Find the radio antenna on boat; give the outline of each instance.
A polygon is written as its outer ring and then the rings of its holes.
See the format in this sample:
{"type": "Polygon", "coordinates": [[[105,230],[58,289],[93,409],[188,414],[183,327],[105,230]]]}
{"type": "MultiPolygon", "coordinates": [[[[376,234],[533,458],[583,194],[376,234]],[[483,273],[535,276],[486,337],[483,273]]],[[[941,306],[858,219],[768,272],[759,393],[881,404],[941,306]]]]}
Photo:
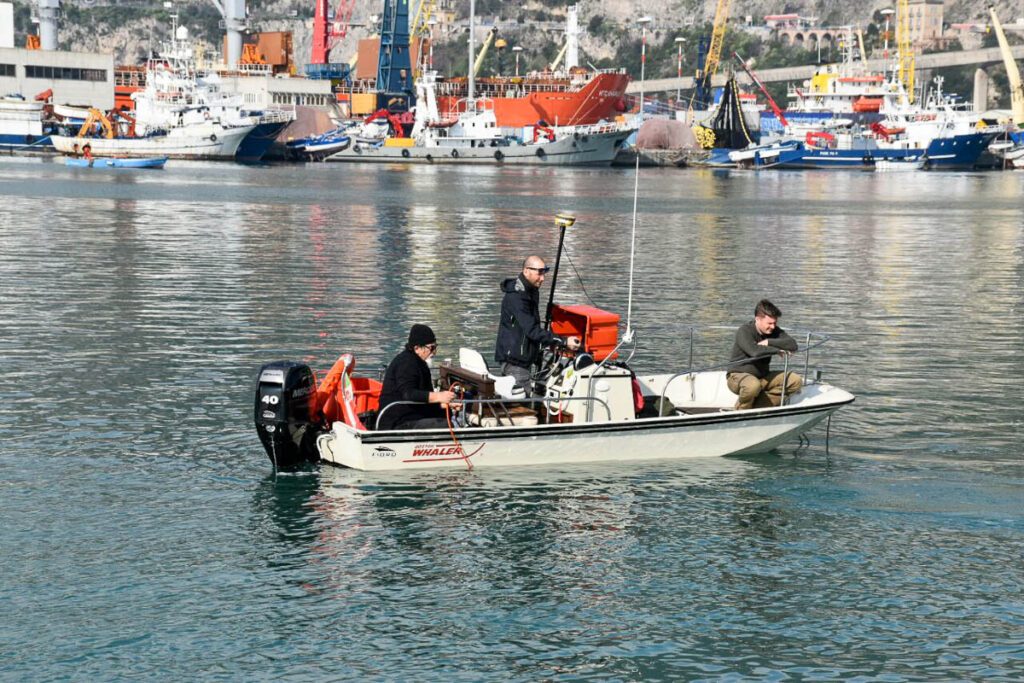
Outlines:
{"type": "MultiPolygon", "coordinates": [[[[635,145],[636,158],[631,241],[629,284],[626,329],[623,341],[630,343],[633,338],[633,331],[631,324],[636,234],[640,160],[639,147],[635,145]]],[[[644,103],[645,67],[646,57],[646,36],[647,26],[653,19],[649,16],[643,16],[637,20],[641,27],[642,31],[640,90],[639,124],[637,130],[637,144],[639,137],[639,130],[643,123],[644,103]]]]}

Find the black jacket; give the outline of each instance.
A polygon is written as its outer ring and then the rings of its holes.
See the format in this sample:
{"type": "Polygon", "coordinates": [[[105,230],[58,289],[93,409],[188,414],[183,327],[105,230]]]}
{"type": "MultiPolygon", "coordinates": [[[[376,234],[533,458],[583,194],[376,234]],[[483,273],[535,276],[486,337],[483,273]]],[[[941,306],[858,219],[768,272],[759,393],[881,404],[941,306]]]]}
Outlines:
{"type": "Polygon", "coordinates": [[[760,379],[765,379],[769,371],[771,357],[783,350],[793,352],[797,351],[798,347],[797,342],[781,328],[776,327],[770,335],[763,335],[757,330],[755,320],[738,327],[730,361],[749,359],[749,363],[737,363],[728,367],[728,373],[749,373],[760,379]],[[759,346],[757,343],[765,339],[769,340],[767,346],[759,346]]]}
{"type": "MultiPolygon", "coordinates": [[[[394,358],[386,370],[379,404],[382,412],[387,405],[397,401],[416,401],[424,404],[428,401],[432,386],[430,371],[426,363],[412,351],[405,350],[394,358]]],[[[380,423],[380,429],[395,429],[403,423],[423,418],[443,416],[443,408],[438,404],[426,405],[398,405],[386,411],[380,423]]]]}
{"type": "Polygon", "coordinates": [[[508,278],[501,283],[501,288],[504,293],[501,309],[501,319],[499,324],[494,359],[500,364],[506,362],[523,367],[529,367],[535,363],[542,346],[561,340],[558,336],[545,329],[541,326],[539,311],[539,290],[528,283],[521,274],[515,278],[508,278]]]}

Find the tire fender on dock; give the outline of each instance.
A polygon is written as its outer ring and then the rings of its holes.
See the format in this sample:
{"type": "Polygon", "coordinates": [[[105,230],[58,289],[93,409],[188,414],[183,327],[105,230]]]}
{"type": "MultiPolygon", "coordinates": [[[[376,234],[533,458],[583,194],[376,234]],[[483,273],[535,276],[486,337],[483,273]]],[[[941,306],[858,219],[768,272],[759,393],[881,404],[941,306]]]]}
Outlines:
{"type": "Polygon", "coordinates": [[[494,156],[495,160],[500,162],[504,159],[504,155],[502,151],[501,150],[497,150],[494,152],[494,156]]]}

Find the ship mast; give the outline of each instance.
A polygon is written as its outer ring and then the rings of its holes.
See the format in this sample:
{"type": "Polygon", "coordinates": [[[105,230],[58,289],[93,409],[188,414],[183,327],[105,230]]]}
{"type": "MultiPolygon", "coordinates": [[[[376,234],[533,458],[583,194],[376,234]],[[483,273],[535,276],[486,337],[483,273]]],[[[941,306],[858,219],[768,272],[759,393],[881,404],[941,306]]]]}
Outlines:
{"type": "Polygon", "coordinates": [[[469,101],[473,103],[475,96],[475,80],[474,76],[475,50],[475,39],[474,35],[475,27],[475,0],[470,0],[469,29],[468,54],[468,89],[467,93],[469,101]]]}

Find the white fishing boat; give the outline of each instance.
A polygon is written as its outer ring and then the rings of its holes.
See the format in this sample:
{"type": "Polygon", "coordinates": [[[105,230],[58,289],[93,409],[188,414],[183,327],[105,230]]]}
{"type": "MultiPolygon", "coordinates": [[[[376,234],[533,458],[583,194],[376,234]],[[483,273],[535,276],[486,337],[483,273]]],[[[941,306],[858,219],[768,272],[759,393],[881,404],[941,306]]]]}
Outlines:
{"type": "Polygon", "coordinates": [[[436,74],[426,72],[417,82],[417,103],[413,128],[408,137],[355,137],[352,142],[326,157],[326,161],[486,164],[575,165],[610,165],[620,146],[635,129],[623,123],[614,123],[544,129],[533,127],[513,134],[497,125],[493,101],[488,99],[468,99],[461,102],[458,117],[451,119],[442,119],[438,112],[434,87],[436,74]]]}
{"type": "Polygon", "coordinates": [[[155,131],[146,135],[134,137],[76,136],[52,135],[52,145],[61,153],[72,154],[76,146],[80,150],[86,143],[90,145],[94,156],[129,157],[137,158],[166,157],[180,159],[233,159],[241,141],[254,129],[254,125],[229,127],[217,122],[210,121],[171,128],[165,131],[155,131]]]}

